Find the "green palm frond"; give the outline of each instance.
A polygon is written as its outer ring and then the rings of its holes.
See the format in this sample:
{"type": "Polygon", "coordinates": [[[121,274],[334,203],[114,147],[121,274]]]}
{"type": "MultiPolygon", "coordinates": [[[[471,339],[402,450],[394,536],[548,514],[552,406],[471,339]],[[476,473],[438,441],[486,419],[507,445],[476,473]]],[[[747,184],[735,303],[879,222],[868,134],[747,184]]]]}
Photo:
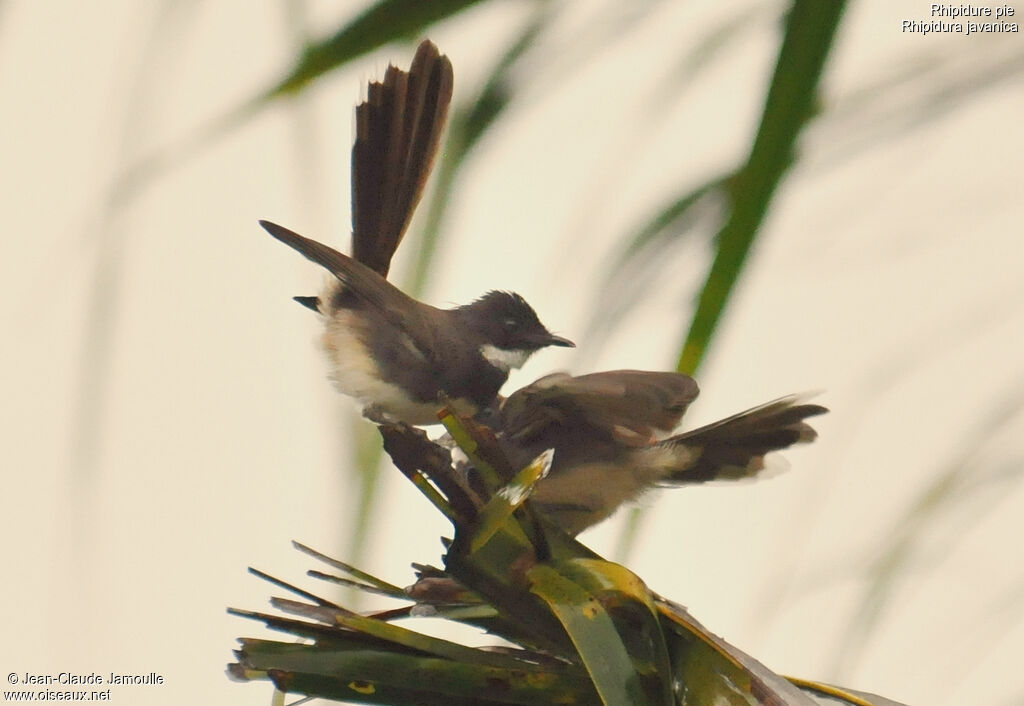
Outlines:
{"type": "Polygon", "coordinates": [[[418,565],[416,583],[406,590],[300,545],[296,546],[344,576],[313,570],[308,575],[405,602],[402,608],[361,614],[262,572],[252,572],[299,598],[271,598],[279,614],[237,610],[230,611],[305,641],[298,643],[244,637],[228,672],[238,680],[270,680],[279,691],[348,702],[383,704],[662,704],[667,705],[840,703],[883,706],[894,702],[817,683],[784,678],[704,628],[685,608],[656,594],[634,573],[595,554],[530,508],[529,493],[551,466],[548,452],[522,470],[512,469],[489,429],[449,414],[442,421],[471,464],[469,472],[453,467],[449,450],[430,441],[423,432],[403,426],[380,427],[385,447],[396,465],[454,525],[454,538],[448,542],[442,570],[418,565]],[[426,616],[481,628],[509,645],[483,649],[427,635],[395,623],[411,616],[426,616]]]}

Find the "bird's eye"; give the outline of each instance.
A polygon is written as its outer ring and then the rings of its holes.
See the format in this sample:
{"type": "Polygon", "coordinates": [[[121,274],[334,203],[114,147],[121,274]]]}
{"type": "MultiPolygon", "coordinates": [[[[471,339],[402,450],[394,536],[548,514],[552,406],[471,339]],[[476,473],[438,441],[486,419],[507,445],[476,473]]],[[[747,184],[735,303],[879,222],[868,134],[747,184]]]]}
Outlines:
{"type": "Polygon", "coordinates": [[[506,318],[503,322],[504,328],[509,329],[513,329],[517,327],[518,323],[517,319],[511,318],[506,318]]]}

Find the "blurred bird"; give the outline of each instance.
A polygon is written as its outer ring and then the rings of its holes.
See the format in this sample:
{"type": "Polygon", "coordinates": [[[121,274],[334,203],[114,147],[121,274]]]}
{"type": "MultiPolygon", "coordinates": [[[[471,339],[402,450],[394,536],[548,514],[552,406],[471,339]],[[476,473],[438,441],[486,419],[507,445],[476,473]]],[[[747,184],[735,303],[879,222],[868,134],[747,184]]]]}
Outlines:
{"type": "Polygon", "coordinates": [[[352,152],[352,258],[268,221],[259,222],[270,234],[328,270],[334,277],[320,296],[294,297],[298,302],[322,315],[325,325],[322,341],[337,389],[363,403],[363,415],[377,422],[404,422],[416,426],[437,423],[438,395],[444,394],[461,414],[471,415],[492,404],[511,369],[521,367],[534,352],[548,346],[574,346],[572,342],[549,332],[523,297],[509,292],[491,291],[469,304],[444,311],[409,297],[386,280],[392,258],[407,229],[431,170],[452,98],[453,77],[451,63],[430,41],[421,42],[408,73],[390,65],[382,82],[370,82],[366,100],[356,108],[356,137],[352,152]]]}
{"type": "Polygon", "coordinates": [[[677,427],[688,406],[698,396],[697,382],[684,374],[630,370],[616,370],[573,377],[565,372],[548,375],[515,392],[502,403],[497,419],[502,446],[515,467],[523,467],[547,448],[555,450],[550,471],[537,485],[530,499],[533,506],[573,535],[608,518],[622,503],[635,499],[649,488],[755,477],[765,468],[765,454],[816,439],[816,433],[804,420],[828,412],[825,407],[805,403],[801,395],[783,397],[694,430],[660,439],[677,427]]]}

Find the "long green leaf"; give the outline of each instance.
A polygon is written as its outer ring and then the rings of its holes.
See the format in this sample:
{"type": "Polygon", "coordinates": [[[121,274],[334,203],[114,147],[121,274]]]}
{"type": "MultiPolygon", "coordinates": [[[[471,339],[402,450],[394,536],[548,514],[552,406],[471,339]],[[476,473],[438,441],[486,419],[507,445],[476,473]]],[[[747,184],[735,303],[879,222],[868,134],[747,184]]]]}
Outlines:
{"type": "Polygon", "coordinates": [[[435,23],[447,19],[480,2],[480,0],[433,0],[426,2],[419,0],[380,0],[329,37],[306,47],[294,68],[265,95],[264,100],[297,92],[313,80],[349,61],[392,41],[408,38],[414,38],[435,23]]]}
{"type": "Polygon", "coordinates": [[[376,588],[387,594],[395,595],[404,594],[401,588],[357,568],[348,563],[339,561],[293,539],[292,546],[299,551],[342,571],[346,572],[355,578],[376,588]]]}
{"type": "MultiPolygon", "coordinates": [[[[745,265],[748,254],[766,216],[772,198],[786,171],[792,164],[797,138],[812,115],[819,83],[845,4],[845,0],[794,0],[787,19],[785,32],[757,134],[746,163],[726,182],[730,213],[716,237],[716,253],[699,295],[695,312],[680,350],[676,370],[693,375],[701,364],[745,265]]],[[[628,519],[615,554],[619,559],[629,554],[639,532],[640,516],[634,511],[628,519]]]]}
{"type": "Polygon", "coordinates": [[[896,702],[876,695],[834,686],[829,684],[794,678],[789,678],[789,681],[811,697],[819,696],[825,698],[819,699],[824,703],[834,704],[838,702],[855,706],[904,706],[896,702]]]}
{"type": "Polygon", "coordinates": [[[784,174],[792,162],[797,138],[811,116],[817,94],[817,87],[845,5],[844,0],[795,0],[788,16],[785,34],[756,138],[746,164],[730,182],[731,206],[729,217],[717,236],[717,252],[699,297],[696,311],[682,347],[677,366],[679,372],[694,373],[702,361],[744,265],[751,246],[764,220],[772,198],[784,174]]]}
{"type": "Polygon", "coordinates": [[[561,574],[598,599],[617,626],[620,639],[625,647],[652,703],[672,704],[673,684],[671,662],[654,597],[640,578],[621,565],[601,559],[580,557],[554,565],[561,574]]]}
{"type": "Polygon", "coordinates": [[[539,563],[528,572],[530,591],[542,599],[564,627],[584,664],[604,704],[633,704],[640,705],[649,703],[627,650],[612,619],[596,597],[549,565],[539,563]]]}
{"type": "Polygon", "coordinates": [[[509,658],[506,668],[370,649],[356,649],[284,643],[243,638],[238,654],[239,664],[231,668],[232,676],[243,679],[271,678],[279,690],[332,699],[369,703],[408,704],[484,704],[507,703],[525,704],[552,703],[592,703],[595,696],[584,674],[566,665],[551,665],[524,669],[521,663],[509,658]]]}
{"type": "Polygon", "coordinates": [[[475,551],[488,541],[500,527],[506,523],[532,492],[537,483],[547,475],[550,469],[553,457],[553,451],[549,450],[544,452],[520,472],[508,483],[497,491],[493,497],[481,511],[478,520],[478,524],[471,543],[470,552],[475,551]]]}
{"type": "Polygon", "coordinates": [[[673,673],[680,687],[676,702],[684,706],[702,706],[706,704],[720,704],[724,706],[745,706],[757,704],[770,704],[774,706],[793,706],[814,704],[813,700],[784,678],[774,673],[758,661],[709,631],[688,613],[685,608],[659,597],[658,606],[673,662],[673,673]]]}
{"type": "Polygon", "coordinates": [[[470,664],[487,665],[504,668],[512,665],[528,671],[532,669],[532,665],[515,660],[507,655],[474,648],[414,631],[392,623],[360,615],[344,609],[319,606],[311,606],[293,601],[274,600],[275,607],[299,614],[307,614],[320,619],[332,621],[334,625],[345,628],[396,647],[417,651],[424,654],[470,664]]]}

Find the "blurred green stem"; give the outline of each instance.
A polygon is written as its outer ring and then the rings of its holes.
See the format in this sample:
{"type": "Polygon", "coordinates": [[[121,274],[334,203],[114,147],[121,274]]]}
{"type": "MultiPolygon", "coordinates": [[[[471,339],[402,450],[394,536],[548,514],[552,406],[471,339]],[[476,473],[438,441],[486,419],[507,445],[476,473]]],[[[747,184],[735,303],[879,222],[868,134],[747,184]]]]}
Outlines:
{"type": "MultiPolygon", "coordinates": [[[[716,238],[716,254],[698,299],[697,307],[681,349],[677,365],[678,372],[694,374],[703,360],[712,338],[742,272],[747,256],[765,218],[772,198],[787,169],[792,165],[797,139],[813,112],[819,81],[846,3],[839,0],[795,0],[787,17],[785,33],[758,130],[747,162],[726,181],[730,211],[716,238]]],[[[619,562],[630,554],[639,533],[640,515],[635,510],[625,524],[615,555],[619,562]]]]}
{"type": "Polygon", "coordinates": [[[717,235],[717,251],[698,301],[698,305],[681,350],[676,370],[691,374],[698,369],[744,266],[750,248],[764,220],[771,200],[785,172],[792,163],[798,136],[812,114],[819,80],[833,41],[845,3],[839,0],[795,0],[787,19],[786,31],[756,138],[747,162],[729,182],[731,210],[726,222],[717,235]]]}

